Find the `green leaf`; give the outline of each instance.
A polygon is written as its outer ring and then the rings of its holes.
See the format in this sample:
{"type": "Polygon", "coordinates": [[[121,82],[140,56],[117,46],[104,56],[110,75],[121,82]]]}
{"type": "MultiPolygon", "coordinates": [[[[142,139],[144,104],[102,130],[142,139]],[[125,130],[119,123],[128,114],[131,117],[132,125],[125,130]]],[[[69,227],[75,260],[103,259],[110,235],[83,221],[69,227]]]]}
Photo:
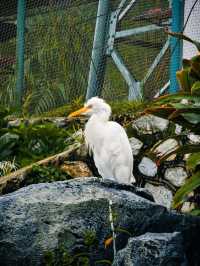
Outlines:
{"type": "Polygon", "coordinates": [[[189,111],[192,112],[199,112],[200,114],[200,107],[199,105],[195,105],[190,103],[190,104],[175,103],[171,103],[171,107],[172,106],[177,109],[181,109],[179,110],[183,109],[183,112],[185,109],[188,113],[189,111]]]}
{"type": "Polygon", "coordinates": [[[132,236],[132,234],[127,230],[123,228],[117,227],[115,230],[115,232],[124,233],[130,236],[132,236]]]}
{"type": "Polygon", "coordinates": [[[196,125],[196,124],[200,123],[200,114],[192,113],[183,113],[185,114],[181,114],[187,121],[191,123],[196,125]]]}
{"type": "Polygon", "coordinates": [[[4,135],[0,137],[0,150],[6,146],[10,143],[12,142],[16,142],[19,138],[19,136],[15,134],[9,133],[8,133],[4,134],[4,135]]]}
{"type": "Polygon", "coordinates": [[[200,216],[200,209],[195,209],[191,211],[190,214],[196,216],[200,216]]]}
{"type": "Polygon", "coordinates": [[[196,101],[196,103],[200,103],[200,97],[195,95],[195,96],[188,93],[175,93],[177,94],[172,94],[163,96],[159,98],[152,102],[152,106],[154,106],[156,104],[160,105],[161,104],[171,103],[175,102],[179,102],[184,99],[186,99],[195,103],[196,101]]]}
{"type": "Polygon", "coordinates": [[[187,161],[187,168],[190,170],[195,170],[196,166],[199,165],[200,165],[200,152],[195,153],[191,154],[187,161]]]}
{"type": "Polygon", "coordinates": [[[191,177],[186,182],[176,193],[173,200],[173,208],[176,208],[185,201],[187,197],[186,196],[195,189],[200,186],[200,171],[196,173],[191,177]]]}
{"type": "Polygon", "coordinates": [[[19,136],[15,134],[12,134],[8,132],[9,133],[7,133],[0,137],[0,160],[4,159],[9,156],[12,152],[13,151],[13,147],[15,146],[19,139],[19,136]]]}
{"type": "Polygon", "coordinates": [[[179,82],[181,89],[185,92],[190,92],[191,86],[189,73],[189,69],[183,69],[181,70],[176,72],[176,75],[177,79],[179,82]]]}
{"type": "Polygon", "coordinates": [[[183,69],[189,69],[191,67],[191,63],[189,59],[185,59],[185,57],[182,61],[183,69]]]}
{"type": "Polygon", "coordinates": [[[196,95],[200,95],[200,81],[196,81],[193,85],[191,89],[191,93],[196,95]]]}

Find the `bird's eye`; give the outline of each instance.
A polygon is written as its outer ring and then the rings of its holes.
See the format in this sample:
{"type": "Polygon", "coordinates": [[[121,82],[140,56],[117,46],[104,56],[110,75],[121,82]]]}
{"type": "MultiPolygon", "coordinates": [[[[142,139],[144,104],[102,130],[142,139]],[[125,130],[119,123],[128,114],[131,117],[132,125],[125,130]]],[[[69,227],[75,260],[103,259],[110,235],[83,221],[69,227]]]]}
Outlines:
{"type": "Polygon", "coordinates": [[[86,106],[91,109],[93,106],[91,105],[86,106]]]}

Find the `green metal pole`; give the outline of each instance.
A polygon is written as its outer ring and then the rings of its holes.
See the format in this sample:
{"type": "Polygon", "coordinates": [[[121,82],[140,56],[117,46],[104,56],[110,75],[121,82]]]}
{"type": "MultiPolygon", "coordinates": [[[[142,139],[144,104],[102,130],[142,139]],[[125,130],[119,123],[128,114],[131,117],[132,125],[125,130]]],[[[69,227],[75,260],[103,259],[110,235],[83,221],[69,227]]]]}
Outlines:
{"type": "MultiPolygon", "coordinates": [[[[182,63],[183,43],[183,41],[181,40],[176,39],[175,37],[171,37],[170,41],[171,47],[170,71],[170,86],[169,91],[170,93],[174,93],[178,91],[179,90],[179,86],[178,82],[176,78],[176,72],[181,69],[182,63]]],[[[174,32],[182,32],[183,28],[184,20],[184,0],[172,0],[172,25],[171,30],[174,32]]]]}
{"type": "Polygon", "coordinates": [[[22,101],[22,100],[24,85],[24,63],[25,43],[25,16],[26,4],[26,0],[18,0],[17,17],[17,43],[16,52],[17,72],[17,82],[16,86],[17,104],[20,105],[22,101]]]}
{"type": "Polygon", "coordinates": [[[97,14],[96,24],[94,37],[92,54],[90,68],[86,98],[87,100],[92,97],[98,95],[100,95],[103,84],[104,76],[105,72],[106,54],[106,47],[105,43],[107,35],[108,27],[108,21],[110,13],[109,6],[109,4],[110,0],[99,0],[99,2],[97,14]]]}

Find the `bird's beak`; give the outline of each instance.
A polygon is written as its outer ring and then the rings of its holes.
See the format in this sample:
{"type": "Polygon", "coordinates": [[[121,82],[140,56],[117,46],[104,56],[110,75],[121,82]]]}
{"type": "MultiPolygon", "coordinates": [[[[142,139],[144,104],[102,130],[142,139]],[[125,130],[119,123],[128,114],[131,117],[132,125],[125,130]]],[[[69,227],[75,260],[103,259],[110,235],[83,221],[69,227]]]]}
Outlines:
{"type": "Polygon", "coordinates": [[[69,114],[68,117],[69,118],[76,117],[81,115],[85,115],[83,114],[90,110],[90,108],[86,107],[84,107],[76,111],[69,114]]]}

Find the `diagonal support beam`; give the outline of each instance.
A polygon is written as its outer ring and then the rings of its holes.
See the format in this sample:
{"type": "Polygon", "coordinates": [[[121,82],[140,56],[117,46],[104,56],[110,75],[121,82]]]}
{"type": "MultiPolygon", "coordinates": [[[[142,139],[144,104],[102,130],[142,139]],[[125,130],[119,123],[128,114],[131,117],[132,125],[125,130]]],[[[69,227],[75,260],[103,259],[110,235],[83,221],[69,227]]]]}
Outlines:
{"type": "Polygon", "coordinates": [[[123,20],[123,18],[129,11],[133,5],[136,1],[137,0],[131,0],[130,3],[125,7],[127,8],[123,8],[125,9],[120,13],[118,20],[119,22],[122,18],[123,20]]]}
{"type": "Polygon", "coordinates": [[[121,11],[121,10],[125,4],[127,0],[121,0],[120,4],[118,6],[116,12],[117,12],[117,16],[121,11]]]}
{"type": "Polygon", "coordinates": [[[169,41],[166,42],[161,51],[157,56],[147,73],[145,77],[142,82],[138,82],[131,74],[120,55],[114,48],[115,40],[118,39],[145,33],[160,30],[164,27],[153,24],[133,29],[123,30],[117,32],[117,23],[126,15],[137,0],[120,0],[120,4],[118,5],[117,9],[112,12],[109,5],[110,0],[99,0],[98,12],[97,17],[94,40],[93,44],[92,57],[89,76],[87,94],[86,99],[96,95],[100,95],[103,84],[106,57],[111,56],[116,66],[122,75],[128,85],[129,89],[129,99],[136,99],[141,98],[141,88],[151,75],[169,46],[169,41]]]}
{"type": "Polygon", "coordinates": [[[156,57],[149,69],[147,73],[141,83],[142,88],[143,86],[146,82],[150,76],[153,72],[160,62],[162,58],[166,52],[170,45],[170,43],[169,39],[168,39],[163,47],[159,53],[156,57]]]}
{"type": "Polygon", "coordinates": [[[117,31],[115,37],[116,39],[132,36],[138,34],[144,33],[152,31],[154,31],[162,29],[164,27],[161,27],[153,24],[151,25],[145,26],[132,29],[120,31],[118,33],[117,31]]]}
{"type": "Polygon", "coordinates": [[[169,81],[158,91],[160,92],[156,93],[156,96],[155,94],[154,98],[158,98],[159,97],[167,90],[168,90],[168,89],[170,85],[170,81],[169,81]]]}
{"type": "Polygon", "coordinates": [[[140,89],[140,83],[132,77],[132,76],[128,69],[125,65],[123,61],[123,60],[118,52],[114,49],[111,54],[111,56],[116,66],[124,78],[129,87],[129,94],[128,99],[131,100],[141,98],[140,89]]]}

